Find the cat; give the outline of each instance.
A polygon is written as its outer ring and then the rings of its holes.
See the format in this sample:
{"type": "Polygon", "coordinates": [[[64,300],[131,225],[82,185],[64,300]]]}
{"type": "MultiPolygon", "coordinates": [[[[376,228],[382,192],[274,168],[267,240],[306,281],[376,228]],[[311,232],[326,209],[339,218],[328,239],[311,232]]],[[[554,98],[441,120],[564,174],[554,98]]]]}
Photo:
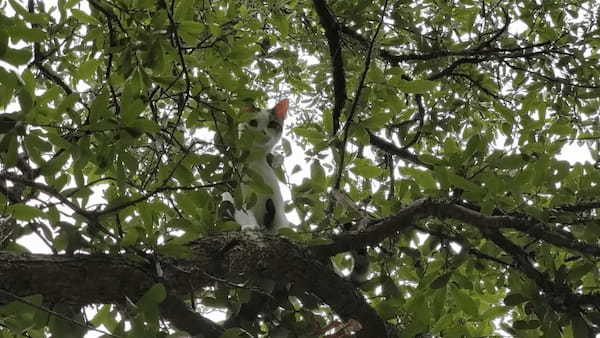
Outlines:
{"type": "MultiPolygon", "coordinates": [[[[289,104],[288,99],[282,99],[272,109],[259,110],[251,108],[243,109],[254,115],[240,126],[240,140],[251,144],[250,151],[244,163],[235,165],[242,175],[241,191],[246,200],[253,200],[252,194],[256,194],[256,198],[246,210],[233,207],[233,198],[230,193],[223,193],[223,202],[228,202],[228,214],[241,226],[242,230],[254,230],[272,234],[277,233],[279,229],[292,226],[285,214],[284,202],[277,177],[273,168],[273,156],[272,151],[281,139],[284,122],[287,116],[289,104]],[[261,186],[258,190],[255,185],[261,186]]],[[[253,293],[249,300],[241,305],[234,317],[230,311],[224,327],[243,327],[254,323],[258,314],[267,302],[273,302],[274,298],[287,300],[285,283],[279,285],[273,280],[262,277],[255,281],[257,287],[263,290],[263,293],[253,293]]],[[[277,328],[284,333],[285,328],[277,328]]]]}
{"type": "MultiPolygon", "coordinates": [[[[242,179],[241,189],[244,196],[248,199],[252,193],[256,193],[256,200],[247,210],[233,209],[233,219],[245,230],[258,230],[268,233],[276,233],[279,229],[291,226],[285,215],[284,202],[279,184],[279,180],[276,175],[271,163],[273,156],[271,152],[282,136],[283,126],[288,111],[289,99],[282,99],[272,109],[258,110],[251,107],[244,110],[254,113],[253,117],[242,125],[240,129],[241,135],[240,139],[243,143],[247,141],[252,143],[252,147],[242,171],[245,173],[242,179]],[[256,184],[262,187],[262,191],[256,192],[256,184]]],[[[225,193],[222,198],[226,201],[234,202],[229,193],[225,193]]]]}

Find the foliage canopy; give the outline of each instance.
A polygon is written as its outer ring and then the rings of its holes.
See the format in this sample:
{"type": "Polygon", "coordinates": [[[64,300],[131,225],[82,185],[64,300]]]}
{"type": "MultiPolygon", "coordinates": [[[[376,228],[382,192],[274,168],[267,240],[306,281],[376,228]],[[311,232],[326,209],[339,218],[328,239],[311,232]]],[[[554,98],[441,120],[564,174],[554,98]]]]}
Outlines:
{"type": "Polygon", "coordinates": [[[600,156],[599,4],[595,1],[457,0],[293,1],[177,0],[60,0],[53,6],[42,1],[1,1],[0,28],[0,170],[0,305],[0,335],[77,337],[93,326],[122,337],[165,336],[183,331],[198,335],[236,337],[243,332],[272,335],[285,329],[289,336],[348,335],[343,326],[365,337],[436,335],[451,337],[492,335],[502,332],[521,337],[588,337],[600,331],[600,156]],[[265,193],[265,185],[240,164],[253,153],[253,140],[240,139],[237,126],[250,118],[245,105],[268,106],[267,100],[283,97],[295,102],[282,149],[288,164],[289,210],[299,214],[298,226],[277,236],[240,234],[238,225],[218,216],[222,192],[232,191],[239,205],[252,203],[252,196],[240,196],[239,181],[248,179],[256,194],[265,193]],[[267,276],[291,287],[300,300],[272,294],[279,307],[265,301],[263,319],[221,326],[197,315],[210,309],[230,307],[234,315],[254,298],[250,281],[267,276]],[[370,279],[359,287],[337,276],[323,261],[332,256],[336,266],[348,270],[352,264],[346,252],[368,246],[370,279]],[[31,233],[41,238],[53,255],[32,255],[16,241],[31,233]],[[558,155],[573,142],[592,154],[592,161],[567,162],[558,155]],[[61,266],[63,293],[43,278],[60,273],[51,266],[61,266]],[[96,271],[92,290],[77,271],[96,271]],[[78,309],[94,304],[94,318],[85,318],[78,309]]]}

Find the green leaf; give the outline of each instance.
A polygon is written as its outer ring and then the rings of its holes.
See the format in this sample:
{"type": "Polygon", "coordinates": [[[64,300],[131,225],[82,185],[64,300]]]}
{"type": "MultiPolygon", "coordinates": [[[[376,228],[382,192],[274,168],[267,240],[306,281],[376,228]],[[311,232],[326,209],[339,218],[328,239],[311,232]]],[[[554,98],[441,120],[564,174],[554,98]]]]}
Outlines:
{"type": "Polygon", "coordinates": [[[381,176],[386,171],[379,167],[374,166],[370,160],[366,159],[357,159],[353,161],[353,166],[350,170],[357,175],[367,178],[375,178],[381,176]]]}
{"type": "Polygon", "coordinates": [[[513,328],[523,330],[535,329],[539,327],[542,323],[538,320],[517,320],[513,322],[513,328]]]}
{"type": "Polygon", "coordinates": [[[110,327],[113,325],[109,325],[115,321],[111,314],[111,305],[103,305],[96,313],[92,319],[90,320],[91,324],[97,327],[101,325],[104,325],[110,327]]]}
{"type": "Polygon", "coordinates": [[[42,211],[38,208],[23,204],[19,203],[12,206],[11,207],[13,215],[16,219],[23,220],[31,220],[37,217],[47,218],[46,213],[42,211]]]}
{"type": "Polygon", "coordinates": [[[326,184],[326,174],[319,161],[313,161],[311,164],[310,168],[311,176],[311,182],[316,185],[324,188],[326,184]]]}
{"type": "Polygon", "coordinates": [[[446,286],[451,277],[451,273],[447,273],[443,275],[436,278],[430,285],[431,288],[434,289],[439,289],[446,286]]]}
{"type": "Polygon", "coordinates": [[[527,298],[526,298],[522,295],[518,293],[511,293],[513,294],[508,294],[504,299],[503,303],[507,306],[515,306],[527,301],[527,298]]]}
{"type": "Polygon", "coordinates": [[[397,87],[400,91],[407,93],[420,94],[424,94],[434,89],[437,84],[437,81],[423,80],[414,80],[410,81],[396,78],[393,82],[397,87]]]}
{"type": "Polygon", "coordinates": [[[141,99],[137,98],[134,99],[130,98],[126,98],[121,101],[122,107],[122,117],[123,123],[127,126],[132,127],[136,127],[136,122],[139,117],[140,113],[143,111],[146,106],[141,99]]]}
{"type": "Polygon", "coordinates": [[[260,195],[268,195],[273,194],[273,190],[272,189],[268,184],[264,182],[264,180],[262,176],[256,172],[250,169],[246,169],[246,170],[245,174],[249,176],[251,178],[250,183],[249,181],[252,190],[256,193],[260,195]]]}
{"type": "Polygon", "coordinates": [[[56,109],[59,113],[60,114],[66,113],[67,110],[72,108],[75,103],[79,100],[79,94],[75,93],[71,93],[64,98],[56,109]]]}
{"type": "Polygon", "coordinates": [[[406,167],[400,169],[400,172],[405,175],[413,178],[417,184],[427,190],[434,190],[438,189],[437,182],[432,175],[431,171],[426,171],[414,168],[406,167]]]}
{"type": "Polygon", "coordinates": [[[7,145],[6,154],[6,161],[5,165],[10,168],[17,164],[17,159],[19,143],[17,137],[17,136],[13,131],[8,134],[4,135],[4,137],[1,141],[0,145],[7,145]]]}
{"type": "Polygon", "coordinates": [[[148,289],[138,302],[138,305],[143,308],[145,306],[151,305],[155,305],[159,304],[166,299],[166,290],[163,284],[159,283],[155,283],[150,289],[148,289]]]}
{"type": "Polygon", "coordinates": [[[1,57],[1,59],[15,66],[19,66],[27,64],[32,57],[32,51],[31,47],[25,47],[21,49],[8,48],[1,57]]]}
{"type": "Polygon", "coordinates": [[[78,19],[81,22],[86,24],[95,25],[100,25],[100,23],[95,17],[91,16],[84,12],[78,9],[72,8],[71,7],[71,11],[74,17],[78,19]]]}
{"type": "Polygon", "coordinates": [[[455,289],[453,293],[454,298],[460,308],[468,315],[474,317],[478,316],[478,305],[476,301],[464,291],[460,289],[455,289]]]}
{"type": "Polygon", "coordinates": [[[19,104],[23,113],[23,114],[27,114],[32,109],[34,102],[33,98],[31,94],[24,85],[17,92],[17,96],[19,104]]]}
{"type": "Polygon", "coordinates": [[[451,172],[448,172],[448,179],[451,184],[456,187],[464,189],[466,191],[479,192],[481,191],[481,187],[471,182],[466,179],[451,172]]]}
{"type": "Polygon", "coordinates": [[[148,119],[140,118],[135,120],[135,124],[141,131],[152,134],[158,133],[160,131],[160,127],[153,121],[148,119]]]}
{"type": "Polygon", "coordinates": [[[393,114],[389,114],[381,112],[377,113],[372,115],[372,116],[365,120],[361,122],[361,126],[372,130],[376,130],[381,128],[384,127],[386,123],[390,121],[393,117],[393,114]]]}
{"type": "Polygon", "coordinates": [[[22,26],[24,27],[20,30],[19,35],[22,39],[23,40],[27,42],[39,42],[43,41],[47,39],[47,34],[43,31],[39,29],[35,28],[29,28],[25,26],[22,26]]]}
{"type": "Polygon", "coordinates": [[[179,23],[178,24],[178,29],[180,32],[195,35],[197,36],[205,30],[205,25],[199,22],[195,21],[183,21],[179,23]]]}
{"type": "Polygon", "coordinates": [[[90,59],[81,63],[77,69],[73,74],[77,79],[83,80],[87,80],[91,79],[94,74],[99,66],[103,63],[103,59],[90,59]]]}
{"type": "Polygon", "coordinates": [[[571,326],[573,330],[573,334],[575,338],[584,337],[591,337],[591,331],[584,319],[580,316],[575,316],[571,318],[571,326]]]}
{"type": "Polygon", "coordinates": [[[136,243],[139,236],[139,234],[138,230],[134,227],[129,227],[120,241],[121,246],[126,247],[132,246],[132,245],[136,243]]]}
{"type": "Polygon", "coordinates": [[[218,338],[235,338],[252,337],[248,332],[240,328],[229,328],[231,329],[226,329],[225,332],[218,338]]]}
{"type": "Polygon", "coordinates": [[[484,320],[492,320],[501,317],[505,316],[510,310],[510,307],[504,306],[495,306],[486,311],[481,315],[481,319],[484,320]]]}
{"type": "Polygon", "coordinates": [[[276,29],[280,32],[282,36],[287,36],[289,33],[289,24],[290,20],[287,16],[279,15],[276,15],[272,16],[272,22],[276,29]]]}

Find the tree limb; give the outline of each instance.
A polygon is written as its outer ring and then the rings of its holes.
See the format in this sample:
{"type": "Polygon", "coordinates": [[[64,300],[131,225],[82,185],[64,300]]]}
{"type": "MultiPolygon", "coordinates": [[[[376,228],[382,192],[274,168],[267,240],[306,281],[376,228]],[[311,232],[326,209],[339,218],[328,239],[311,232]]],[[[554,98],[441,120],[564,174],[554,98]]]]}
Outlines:
{"type": "Polygon", "coordinates": [[[173,297],[180,297],[214,284],[214,280],[210,276],[232,280],[246,280],[257,274],[263,277],[293,284],[314,294],[330,306],[337,314],[346,319],[352,318],[360,322],[363,327],[360,334],[365,337],[387,337],[385,323],[370,306],[352,284],[339,276],[329,267],[321,263],[307,251],[284,239],[255,232],[227,232],[190,242],[191,255],[185,259],[174,259],[167,257],[157,257],[164,275],[160,278],[156,277],[154,266],[122,255],[78,255],[74,256],[0,252],[0,288],[19,296],[42,294],[45,300],[77,305],[123,303],[126,297],[136,301],[149,288],[157,282],[163,282],[169,291],[169,297],[161,306],[163,315],[180,329],[194,331],[211,329],[218,338],[220,329],[197,315],[185,310],[186,306],[173,297]]]}
{"type": "Polygon", "coordinates": [[[346,83],[343,58],[342,56],[341,37],[339,31],[339,26],[335,17],[332,13],[324,0],[313,0],[315,10],[325,31],[325,35],[328,43],[331,61],[334,92],[334,108],[332,114],[332,120],[333,124],[332,135],[334,135],[338,132],[340,125],[339,121],[346,99],[346,83]]]}

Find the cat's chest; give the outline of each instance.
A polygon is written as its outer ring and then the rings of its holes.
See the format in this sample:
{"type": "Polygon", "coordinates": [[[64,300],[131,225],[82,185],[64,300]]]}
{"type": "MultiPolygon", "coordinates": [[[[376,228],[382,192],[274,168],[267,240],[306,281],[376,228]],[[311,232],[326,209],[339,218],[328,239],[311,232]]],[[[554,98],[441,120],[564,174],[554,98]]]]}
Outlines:
{"type": "MultiPolygon", "coordinates": [[[[275,229],[285,225],[286,221],[284,213],[284,207],[283,200],[278,180],[272,167],[270,167],[265,158],[264,160],[250,162],[250,165],[255,172],[260,175],[265,185],[269,186],[272,193],[268,194],[262,194],[258,193],[256,196],[256,201],[250,209],[254,215],[259,225],[263,226],[269,229],[275,229]]],[[[249,186],[243,186],[244,194],[250,195],[253,192],[249,186]]]]}

